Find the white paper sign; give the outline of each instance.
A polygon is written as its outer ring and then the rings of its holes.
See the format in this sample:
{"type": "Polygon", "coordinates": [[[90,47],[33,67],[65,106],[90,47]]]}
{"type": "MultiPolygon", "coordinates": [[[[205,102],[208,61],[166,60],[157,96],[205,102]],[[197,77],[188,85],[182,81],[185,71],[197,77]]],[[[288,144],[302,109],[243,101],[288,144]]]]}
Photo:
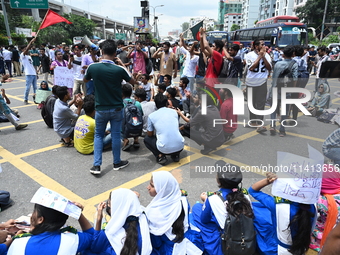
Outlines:
{"type": "Polygon", "coordinates": [[[310,146],[308,147],[310,159],[293,154],[284,152],[277,152],[277,165],[280,169],[277,173],[278,179],[273,183],[272,190],[272,194],[294,202],[309,204],[313,204],[317,202],[321,191],[322,173],[324,160],[322,154],[310,146]]]}
{"type": "Polygon", "coordinates": [[[72,217],[78,220],[81,214],[81,209],[77,206],[69,201],[69,200],[57,193],[53,191],[43,187],[40,187],[37,191],[33,197],[30,202],[33,203],[37,204],[56,210],[72,217]]]}
{"type": "Polygon", "coordinates": [[[40,103],[43,101],[46,101],[47,97],[51,95],[52,95],[52,91],[46,90],[38,90],[40,89],[36,90],[36,97],[35,102],[39,104],[40,103]]]}
{"type": "Polygon", "coordinates": [[[54,70],[54,85],[63,86],[65,86],[69,88],[73,88],[74,81],[73,70],[74,69],[68,69],[68,67],[56,66],[56,68],[54,70]]]}

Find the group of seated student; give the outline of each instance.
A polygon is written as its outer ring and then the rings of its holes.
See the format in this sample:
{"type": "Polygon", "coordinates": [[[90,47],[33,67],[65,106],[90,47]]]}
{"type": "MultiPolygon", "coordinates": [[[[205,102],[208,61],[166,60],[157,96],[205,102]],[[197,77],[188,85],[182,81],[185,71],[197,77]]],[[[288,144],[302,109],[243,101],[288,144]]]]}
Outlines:
{"type": "MultiPolygon", "coordinates": [[[[217,171],[216,179],[219,190],[214,192],[205,191],[200,196],[203,203],[197,203],[191,208],[187,198],[188,194],[185,190],[180,189],[178,182],[170,172],[164,171],[154,172],[147,187],[149,194],[153,199],[144,209],[139,200],[139,193],[128,189],[120,188],[113,191],[109,194],[107,200],[98,204],[97,209],[97,214],[93,228],[87,219],[81,214],[79,222],[82,232],[69,227],[64,228],[69,215],[35,203],[30,223],[30,232],[25,234],[16,228],[17,221],[13,220],[0,224],[0,238],[0,255],[20,255],[47,254],[52,255],[65,254],[102,255],[106,254],[175,255],[181,254],[196,255],[200,254],[217,255],[224,255],[221,236],[228,215],[238,218],[242,214],[252,220],[256,234],[256,250],[255,254],[304,255],[309,248],[326,255],[333,254],[339,254],[339,225],[336,226],[340,207],[337,203],[340,194],[339,183],[339,173],[330,167],[323,174],[322,187],[318,205],[297,203],[280,197],[273,197],[261,191],[265,187],[277,180],[277,176],[273,173],[267,173],[267,177],[255,183],[248,190],[241,187],[243,177],[240,168],[230,168],[225,161],[220,160],[215,163],[215,167],[224,168],[226,171],[217,171]],[[257,201],[251,202],[250,195],[257,201]],[[14,238],[7,234],[17,234],[14,238]]],[[[75,203],[79,208],[83,209],[82,205],[75,203]]]]}

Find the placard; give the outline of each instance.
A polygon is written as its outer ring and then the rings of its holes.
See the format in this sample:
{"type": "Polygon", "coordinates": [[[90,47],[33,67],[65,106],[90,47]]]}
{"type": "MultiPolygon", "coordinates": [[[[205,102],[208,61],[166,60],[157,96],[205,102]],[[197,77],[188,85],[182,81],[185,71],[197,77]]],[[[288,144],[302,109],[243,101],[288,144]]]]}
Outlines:
{"type": "Polygon", "coordinates": [[[43,187],[40,187],[34,195],[30,202],[33,203],[37,204],[53,209],[70,216],[78,220],[81,214],[81,209],[77,206],[64,197],[57,193],[53,191],[43,187]]]}
{"type": "Polygon", "coordinates": [[[273,184],[272,189],[272,194],[289,200],[295,202],[306,204],[313,204],[318,201],[321,189],[322,178],[324,159],[321,153],[312,147],[308,145],[309,154],[309,158],[302,157],[297,155],[285,152],[277,152],[277,160],[278,172],[276,173],[278,178],[273,184]]]}
{"type": "Polygon", "coordinates": [[[69,88],[73,88],[74,82],[73,69],[68,69],[68,67],[56,66],[56,67],[54,70],[54,85],[63,86],[65,86],[69,88]]]}
{"type": "Polygon", "coordinates": [[[46,101],[47,97],[51,95],[52,95],[52,91],[46,90],[38,90],[40,89],[36,90],[36,94],[35,103],[36,103],[40,104],[41,102],[46,101]]]}

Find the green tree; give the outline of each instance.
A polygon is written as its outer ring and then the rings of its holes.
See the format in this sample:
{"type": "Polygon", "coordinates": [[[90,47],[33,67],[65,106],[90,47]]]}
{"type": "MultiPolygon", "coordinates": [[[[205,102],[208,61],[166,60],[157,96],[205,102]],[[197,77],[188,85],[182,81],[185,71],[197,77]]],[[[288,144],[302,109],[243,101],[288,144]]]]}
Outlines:
{"type": "Polygon", "coordinates": [[[87,35],[88,37],[92,37],[93,35],[93,31],[96,26],[95,22],[82,16],[80,16],[72,14],[65,14],[64,17],[69,20],[73,24],[61,23],[59,24],[68,32],[69,36],[72,40],[73,37],[87,35]]]}
{"type": "Polygon", "coordinates": [[[337,43],[339,43],[339,39],[337,35],[332,35],[328,36],[325,40],[326,44],[337,43]]]}
{"type": "Polygon", "coordinates": [[[181,25],[182,29],[182,32],[186,31],[189,27],[189,22],[185,22],[181,25]]]}
{"type": "MultiPolygon", "coordinates": [[[[325,0],[315,0],[311,1],[311,0],[306,2],[305,6],[299,7],[296,10],[296,12],[297,16],[310,26],[314,26],[317,27],[321,25],[322,23],[325,5],[325,0]]],[[[326,14],[326,18],[328,19],[340,16],[339,12],[335,11],[339,8],[340,4],[340,0],[329,0],[328,6],[326,14]]]]}
{"type": "Polygon", "coordinates": [[[230,30],[233,31],[240,29],[240,26],[236,24],[234,24],[232,25],[230,30]]]}

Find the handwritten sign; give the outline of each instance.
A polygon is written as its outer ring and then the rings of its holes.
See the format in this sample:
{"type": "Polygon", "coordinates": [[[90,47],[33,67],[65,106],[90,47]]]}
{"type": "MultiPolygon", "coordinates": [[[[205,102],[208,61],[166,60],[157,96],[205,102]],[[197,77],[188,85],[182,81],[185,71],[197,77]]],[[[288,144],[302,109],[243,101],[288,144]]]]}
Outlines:
{"type": "Polygon", "coordinates": [[[56,68],[54,70],[54,85],[63,86],[65,86],[69,88],[73,88],[74,81],[73,70],[74,69],[68,69],[68,67],[56,66],[56,68]]]}
{"type": "Polygon", "coordinates": [[[38,90],[40,89],[36,90],[36,97],[35,102],[39,104],[40,103],[43,101],[46,101],[46,98],[52,94],[52,91],[46,90],[38,90]]]}
{"type": "Polygon", "coordinates": [[[77,206],[64,197],[57,193],[53,191],[43,187],[40,187],[34,195],[32,199],[31,198],[31,203],[39,204],[40,205],[53,209],[70,216],[78,220],[81,214],[81,209],[77,206]]]}
{"type": "Polygon", "coordinates": [[[280,170],[277,174],[278,178],[273,184],[272,189],[272,194],[295,202],[306,204],[313,204],[317,202],[320,194],[321,188],[324,159],[321,153],[312,147],[308,145],[309,154],[309,158],[302,157],[294,154],[283,152],[277,152],[277,165],[280,166],[280,170]]]}

